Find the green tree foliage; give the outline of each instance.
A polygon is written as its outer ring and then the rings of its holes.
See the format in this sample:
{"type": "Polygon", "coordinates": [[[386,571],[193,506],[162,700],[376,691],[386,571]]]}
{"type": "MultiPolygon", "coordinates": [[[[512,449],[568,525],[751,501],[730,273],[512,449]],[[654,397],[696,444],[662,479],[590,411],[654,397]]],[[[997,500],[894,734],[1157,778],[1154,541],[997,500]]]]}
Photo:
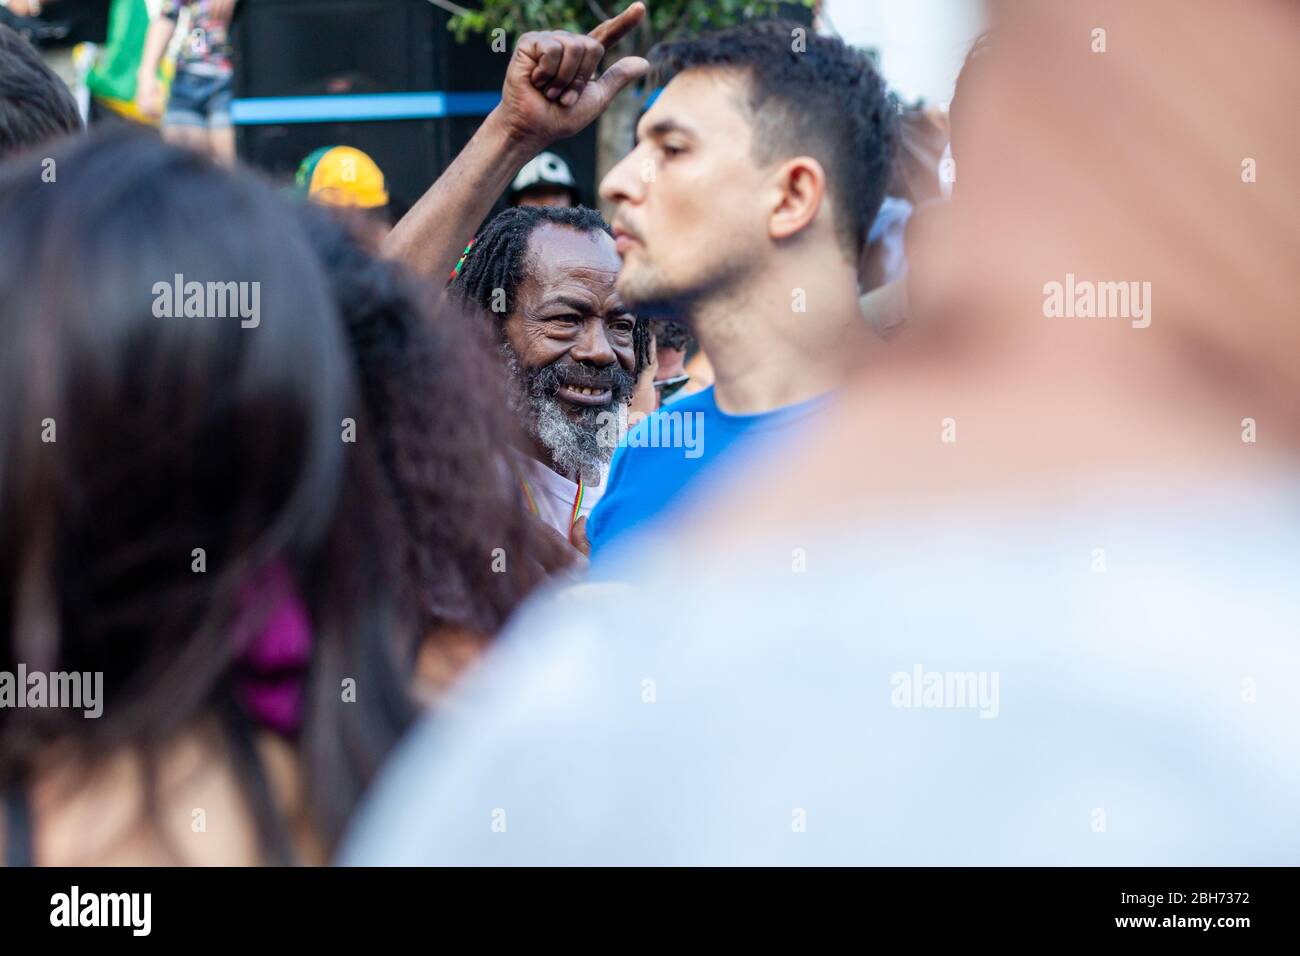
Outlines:
{"type": "MultiPolygon", "coordinates": [[[[537,30],[565,30],[584,33],[627,6],[629,0],[606,1],[594,0],[479,0],[475,9],[466,9],[452,17],[449,26],[461,43],[472,33],[489,33],[498,28],[504,29],[512,43],[522,33],[537,30]]],[[[781,7],[813,7],[815,0],[798,0],[782,3],[759,0],[654,0],[648,3],[647,21],[621,45],[615,55],[628,54],[644,55],[654,43],[707,29],[729,26],[754,18],[776,15],[781,7]]]]}

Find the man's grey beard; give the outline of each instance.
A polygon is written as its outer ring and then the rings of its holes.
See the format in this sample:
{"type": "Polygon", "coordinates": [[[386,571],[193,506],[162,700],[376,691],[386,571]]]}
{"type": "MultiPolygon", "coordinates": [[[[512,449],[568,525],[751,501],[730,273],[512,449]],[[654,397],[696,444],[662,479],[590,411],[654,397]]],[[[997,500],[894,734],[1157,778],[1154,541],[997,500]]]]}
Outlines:
{"type": "Polygon", "coordinates": [[[614,401],[607,407],[578,407],[576,419],[566,413],[563,402],[544,386],[536,371],[531,376],[514,350],[506,341],[501,346],[509,378],[509,402],[512,410],[529,435],[536,439],[551,455],[555,468],[566,477],[579,477],[586,484],[598,484],[613,455],[618,439],[626,430],[627,402],[619,394],[620,389],[614,388],[614,401]]]}

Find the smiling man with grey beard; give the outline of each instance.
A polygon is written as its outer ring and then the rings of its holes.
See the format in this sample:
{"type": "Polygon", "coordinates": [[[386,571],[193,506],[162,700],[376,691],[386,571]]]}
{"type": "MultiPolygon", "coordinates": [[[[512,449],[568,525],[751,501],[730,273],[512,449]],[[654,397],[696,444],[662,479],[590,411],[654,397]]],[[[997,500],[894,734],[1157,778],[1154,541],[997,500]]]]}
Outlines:
{"type": "Polygon", "coordinates": [[[649,329],[625,309],[615,287],[620,263],[609,228],[597,212],[586,208],[521,207],[503,211],[484,228],[465,256],[453,289],[492,317],[511,384],[511,400],[525,438],[525,447],[513,456],[523,495],[533,513],[581,548],[582,534],[574,531],[604,491],[605,477],[614,449],[609,422],[624,417],[638,374],[648,361],[649,329]]]}
{"type": "Polygon", "coordinates": [[[521,422],[526,426],[530,436],[549,456],[551,469],[560,475],[576,475],[595,491],[603,485],[603,475],[610,461],[613,448],[602,430],[611,414],[625,420],[629,395],[627,381],[632,379],[620,370],[609,374],[619,398],[605,406],[566,406],[559,392],[564,383],[554,364],[538,368],[525,368],[518,354],[509,343],[502,342],[501,350],[512,385],[511,406],[521,422]]]}

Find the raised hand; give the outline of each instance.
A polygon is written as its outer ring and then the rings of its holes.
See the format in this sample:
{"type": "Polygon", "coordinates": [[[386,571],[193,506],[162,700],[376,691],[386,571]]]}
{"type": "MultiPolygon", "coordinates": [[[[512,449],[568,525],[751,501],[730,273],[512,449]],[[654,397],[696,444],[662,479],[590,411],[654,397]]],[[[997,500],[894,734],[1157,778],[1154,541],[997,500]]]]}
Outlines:
{"type": "Polygon", "coordinates": [[[642,22],[647,11],[643,3],[637,1],[584,36],[563,31],[531,32],[520,37],[507,70],[501,106],[502,116],[513,136],[540,149],[557,140],[576,134],[599,116],[619,92],[649,69],[646,59],[632,55],[622,58],[597,79],[593,76],[606,51],[642,22]]]}

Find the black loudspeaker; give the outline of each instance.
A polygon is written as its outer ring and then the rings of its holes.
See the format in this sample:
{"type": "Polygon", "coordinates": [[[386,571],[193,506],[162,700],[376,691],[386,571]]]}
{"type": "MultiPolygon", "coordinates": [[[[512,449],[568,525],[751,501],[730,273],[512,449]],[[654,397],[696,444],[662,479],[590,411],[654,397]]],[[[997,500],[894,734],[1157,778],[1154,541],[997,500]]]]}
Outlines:
{"type": "Polygon", "coordinates": [[[237,132],[238,153],[245,161],[267,172],[285,185],[290,185],[299,166],[310,153],[322,146],[347,145],[360,149],[373,158],[383,172],[394,216],[398,218],[413,204],[436,177],[441,159],[445,153],[445,137],[436,120],[412,120],[406,121],[297,123],[284,125],[268,124],[240,128],[237,132]]]}
{"type": "Polygon", "coordinates": [[[319,146],[350,145],[369,153],[383,171],[394,207],[399,211],[414,202],[449,159],[445,121],[434,114],[437,100],[426,95],[445,90],[441,77],[446,65],[446,15],[425,0],[241,0],[232,30],[235,65],[233,115],[239,157],[282,181],[290,181],[302,160],[319,146]]]}
{"type": "MultiPolygon", "coordinates": [[[[510,53],[491,50],[491,37],[472,33],[460,44],[447,29],[449,14],[426,0],[241,0],[232,27],[235,68],[233,116],[239,157],[287,183],[307,154],[324,145],[350,145],[369,153],[383,170],[396,213],[401,213],[418,199],[463,147],[498,99],[510,53]]],[[[551,148],[568,160],[588,205],[595,202],[595,127],[551,148]]]]}
{"type": "Polygon", "coordinates": [[[443,53],[438,43],[443,31],[433,29],[445,22],[446,15],[425,0],[243,0],[238,9],[234,37],[237,60],[236,93],[241,96],[278,97],[408,92],[430,90],[440,85],[443,53]]]}
{"type": "Polygon", "coordinates": [[[70,47],[84,41],[103,44],[106,40],[109,0],[60,0],[43,8],[39,15],[30,17],[16,15],[5,6],[0,6],[0,22],[24,36],[35,45],[43,47],[70,47]]]}

